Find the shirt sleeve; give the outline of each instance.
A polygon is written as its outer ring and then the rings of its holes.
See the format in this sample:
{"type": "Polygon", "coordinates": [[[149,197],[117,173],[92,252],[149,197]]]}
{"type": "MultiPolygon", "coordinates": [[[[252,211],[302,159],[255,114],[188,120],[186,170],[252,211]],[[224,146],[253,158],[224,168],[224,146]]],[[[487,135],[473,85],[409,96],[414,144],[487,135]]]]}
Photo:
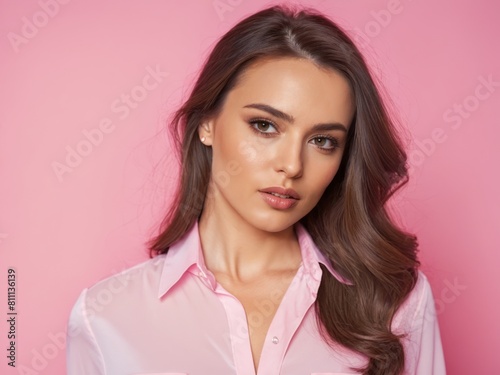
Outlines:
{"type": "Polygon", "coordinates": [[[416,288],[420,290],[418,301],[415,309],[410,331],[408,337],[408,351],[406,360],[408,364],[407,369],[407,374],[416,375],[445,375],[446,373],[444,356],[433,295],[431,287],[425,275],[419,271],[419,281],[416,288]]]}
{"type": "Polygon", "coordinates": [[[86,298],[88,289],[84,289],[78,298],[71,311],[68,323],[66,336],[67,342],[66,361],[67,375],[105,375],[105,371],[103,358],[90,324],[89,319],[89,311],[86,305],[86,298]]]}

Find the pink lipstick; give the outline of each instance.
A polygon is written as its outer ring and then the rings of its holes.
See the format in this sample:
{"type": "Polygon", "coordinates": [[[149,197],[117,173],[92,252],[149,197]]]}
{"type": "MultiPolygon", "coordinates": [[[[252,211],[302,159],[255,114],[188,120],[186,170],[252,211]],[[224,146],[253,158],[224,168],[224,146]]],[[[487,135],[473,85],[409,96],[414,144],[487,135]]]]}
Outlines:
{"type": "Polygon", "coordinates": [[[280,187],[269,187],[271,188],[266,188],[259,191],[263,199],[272,207],[276,209],[287,209],[292,207],[296,205],[300,197],[293,189],[287,189],[280,187]]]}

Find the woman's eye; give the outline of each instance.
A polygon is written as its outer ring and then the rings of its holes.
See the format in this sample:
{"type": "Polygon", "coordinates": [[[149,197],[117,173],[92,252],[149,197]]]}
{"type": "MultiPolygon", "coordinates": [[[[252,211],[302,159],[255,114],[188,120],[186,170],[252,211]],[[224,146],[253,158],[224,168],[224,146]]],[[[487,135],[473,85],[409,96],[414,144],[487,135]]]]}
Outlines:
{"type": "Polygon", "coordinates": [[[316,137],[316,144],[320,146],[325,146],[329,140],[326,138],[322,137],[318,137],[317,139],[316,137]]]}
{"type": "Polygon", "coordinates": [[[316,145],[323,149],[328,150],[333,150],[338,147],[338,143],[336,139],[331,137],[322,136],[314,138],[316,145]]]}
{"type": "MultiPolygon", "coordinates": [[[[267,120],[259,119],[249,121],[251,129],[260,134],[264,136],[271,136],[276,133],[276,126],[271,122],[267,120]]],[[[329,136],[316,136],[313,140],[315,145],[320,149],[327,152],[333,152],[337,148],[339,144],[337,139],[333,137],[329,136]]]]}
{"type": "Polygon", "coordinates": [[[253,120],[255,121],[251,121],[250,123],[252,127],[260,132],[265,133],[270,133],[268,130],[271,128],[275,128],[273,124],[271,122],[264,120],[253,120]]]}

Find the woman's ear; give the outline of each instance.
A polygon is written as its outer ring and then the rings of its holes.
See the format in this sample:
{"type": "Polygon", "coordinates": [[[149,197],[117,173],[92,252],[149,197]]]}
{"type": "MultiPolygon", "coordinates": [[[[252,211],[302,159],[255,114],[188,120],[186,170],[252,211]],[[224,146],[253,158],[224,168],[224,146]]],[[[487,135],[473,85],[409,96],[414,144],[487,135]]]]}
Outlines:
{"type": "Polygon", "coordinates": [[[207,146],[211,146],[212,144],[214,131],[214,121],[212,120],[205,120],[199,125],[198,130],[198,132],[200,139],[203,144],[207,146]]]}

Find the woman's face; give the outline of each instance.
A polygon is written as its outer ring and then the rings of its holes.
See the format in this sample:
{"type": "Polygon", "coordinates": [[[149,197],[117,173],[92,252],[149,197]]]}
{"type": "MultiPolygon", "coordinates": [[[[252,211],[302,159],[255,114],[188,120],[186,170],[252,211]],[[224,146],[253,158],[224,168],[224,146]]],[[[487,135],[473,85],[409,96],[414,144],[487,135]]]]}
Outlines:
{"type": "Polygon", "coordinates": [[[313,209],[338,170],[344,150],[348,129],[354,114],[353,96],[348,81],[335,71],[321,69],[308,60],[289,58],[274,58],[255,62],[243,74],[236,85],[228,94],[219,114],[203,123],[199,130],[200,137],[206,137],[204,144],[213,148],[212,171],[207,200],[213,199],[211,204],[215,213],[229,220],[243,220],[258,228],[271,232],[281,231],[293,225],[313,209]],[[280,187],[294,190],[299,198],[282,200],[261,190],[274,187],[280,187]]]}

